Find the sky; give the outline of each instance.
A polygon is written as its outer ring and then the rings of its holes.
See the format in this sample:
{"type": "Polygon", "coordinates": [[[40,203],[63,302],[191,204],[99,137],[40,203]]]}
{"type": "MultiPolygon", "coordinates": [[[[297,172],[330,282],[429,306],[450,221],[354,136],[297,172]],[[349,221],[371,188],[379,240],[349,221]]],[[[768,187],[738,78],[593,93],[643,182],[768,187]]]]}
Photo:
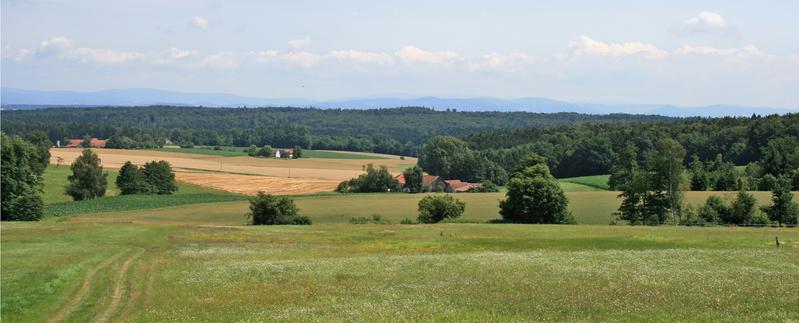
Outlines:
{"type": "Polygon", "coordinates": [[[69,90],[88,91],[125,88],[154,88],[174,91],[227,93],[266,98],[298,98],[322,100],[367,97],[405,97],[418,96],[467,97],[488,96],[502,98],[544,97],[573,102],[696,105],[725,104],[799,109],[799,1],[679,1],[233,1],[118,1],[4,0],[0,2],[2,57],[0,75],[1,86],[37,90],[69,90]]]}

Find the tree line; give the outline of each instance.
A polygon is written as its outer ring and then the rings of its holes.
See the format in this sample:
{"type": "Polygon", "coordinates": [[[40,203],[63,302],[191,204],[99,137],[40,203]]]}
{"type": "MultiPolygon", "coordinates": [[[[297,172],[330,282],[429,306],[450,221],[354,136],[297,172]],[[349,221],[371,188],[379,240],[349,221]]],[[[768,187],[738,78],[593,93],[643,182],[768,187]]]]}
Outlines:
{"type": "Polygon", "coordinates": [[[35,110],[4,111],[3,130],[10,134],[25,135],[34,130],[44,130],[51,141],[82,137],[87,134],[104,139],[118,138],[111,144],[116,148],[146,148],[161,144],[167,139],[178,145],[232,146],[242,147],[270,145],[274,147],[288,147],[299,146],[304,148],[374,152],[410,156],[418,155],[420,146],[430,138],[439,135],[460,136],[499,129],[512,129],[558,125],[630,122],[667,122],[679,120],[665,117],[616,114],[608,115],[587,115],[574,113],[476,112],[437,111],[432,109],[416,107],[359,110],[298,108],[217,108],[156,106],[145,107],[52,108],[35,110]]]}

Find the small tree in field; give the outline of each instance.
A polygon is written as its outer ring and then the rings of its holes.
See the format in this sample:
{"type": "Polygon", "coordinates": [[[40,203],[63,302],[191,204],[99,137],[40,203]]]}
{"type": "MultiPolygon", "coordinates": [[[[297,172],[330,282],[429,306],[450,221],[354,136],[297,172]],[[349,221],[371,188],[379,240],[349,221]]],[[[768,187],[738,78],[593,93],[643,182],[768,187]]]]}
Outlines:
{"type": "Polygon", "coordinates": [[[81,155],[75,160],[71,166],[73,174],[68,177],[69,184],[66,186],[65,193],[73,198],[73,200],[86,200],[104,196],[107,185],[107,173],[103,172],[99,157],[90,149],[84,149],[81,155]]]}
{"type": "Polygon", "coordinates": [[[790,190],[792,186],[788,178],[781,178],[776,184],[772,191],[772,205],[761,208],[767,214],[770,220],[781,225],[796,225],[799,218],[799,205],[793,201],[793,195],[790,190]]]}
{"type": "Polygon", "coordinates": [[[137,166],[128,161],[121,168],[115,182],[120,191],[120,195],[139,194],[145,194],[151,192],[152,188],[147,181],[141,169],[137,166]]]}
{"type": "Polygon", "coordinates": [[[311,220],[307,217],[298,215],[298,209],[292,200],[286,197],[280,197],[267,194],[263,192],[259,192],[256,196],[250,200],[250,212],[248,215],[253,225],[307,225],[311,224],[311,220]]]}
{"type": "Polygon", "coordinates": [[[517,172],[513,174],[507,186],[507,198],[500,202],[500,213],[505,221],[517,223],[542,223],[557,224],[574,223],[573,218],[567,208],[568,200],[557,181],[550,173],[546,164],[534,158],[525,158],[524,168],[517,168],[517,172]]]}
{"type": "Polygon", "coordinates": [[[465,209],[465,203],[456,199],[449,195],[429,195],[420,200],[418,207],[419,214],[417,219],[421,223],[437,223],[445,219],[450,219],[460,217],[463,213],[465,209]]]}
{"type": "Polygon", "coordinates": [[[170,164],[166,161],[163,160],[158,162],[154,161],[146,163],[142,169],[143,175],[146,181],[152,189],[152,192],[158,194],[171,194],[178,190],[177,186],[174,172],[173,172],[170,164]]]}

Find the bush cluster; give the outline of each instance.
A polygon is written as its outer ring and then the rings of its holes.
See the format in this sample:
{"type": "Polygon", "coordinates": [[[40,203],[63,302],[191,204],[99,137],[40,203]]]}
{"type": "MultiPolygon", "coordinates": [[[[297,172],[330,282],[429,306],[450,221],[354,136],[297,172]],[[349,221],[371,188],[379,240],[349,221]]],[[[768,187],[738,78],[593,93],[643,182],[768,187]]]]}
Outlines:
{"type": "Polygon", "coordinates": [[[275,196],[262,192],[258,192],[256,196],[250,200],[250,212],[248,215],[253,225],[309,225],[313,222],[306,216],[297,215],[299,210],[291,199],[287,197],[275,196]]]}
{"type": "Polygon", "coordinates": [[[163,161],[152,161],[147,163],[142,167],[137,166],[128,161],[122,167],[116,180],[116,184],[122,195],[139,194],[172,194],[178,189],[174,173],[169,162],[163,161]]]}
{"type": "Polygon", "coordinates": [[[429,195],[421,199],[418,205],[418,221],[421,223],[437,223],[447,219],[452,219],[460,217],[463,213],[465,209],[465,203],[456,199],[449,195],[429,195]]]}

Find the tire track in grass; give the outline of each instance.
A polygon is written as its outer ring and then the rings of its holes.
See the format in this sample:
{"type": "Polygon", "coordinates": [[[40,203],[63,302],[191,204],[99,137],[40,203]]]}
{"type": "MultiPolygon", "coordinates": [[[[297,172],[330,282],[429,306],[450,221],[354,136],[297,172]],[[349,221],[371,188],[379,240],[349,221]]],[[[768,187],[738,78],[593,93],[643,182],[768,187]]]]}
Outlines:
{"type": "Polygon", "coordinates": [[[111,302],[99,316],[93,321],[98,322],[108,322],[116,310],[119,305],[121,300],[125,293],[124,285],[125,281],[125,276],[131,263],[143,253],[145,249],[141,249],[126,259],[113,279],[113,291],[111,297],[111,302]]]}
{"type": "Polygon", "coordinates": [[[94,277],[98,271],[108,266],[125,253],[125,251],[122,251],[108,258],[96,266],[92,267],[85,275],[79,288],[69,299],[69,301],[65,304],[47,321],[50,322],[63,322],[77,309],[83,299],[84,299],[91,289],[94,277]]]}

